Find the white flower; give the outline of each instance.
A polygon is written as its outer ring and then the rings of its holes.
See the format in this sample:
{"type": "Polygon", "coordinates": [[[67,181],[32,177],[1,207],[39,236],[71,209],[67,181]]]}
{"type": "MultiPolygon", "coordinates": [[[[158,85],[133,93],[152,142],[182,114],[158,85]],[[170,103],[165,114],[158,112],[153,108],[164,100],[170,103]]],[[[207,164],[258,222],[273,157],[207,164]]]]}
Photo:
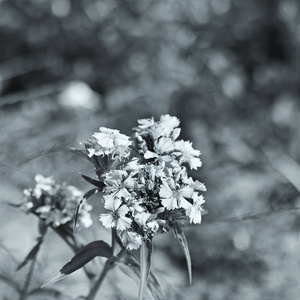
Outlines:
{"type": "MultiPolygon", "coordinates": [[[[167,114],[168,115],[163,115],[160,117],[159,126],[163,136],[165,136],[169,137],[172,132],[175,128],[179,126],[180,122],[178,118],[167,114]]],[[[179,133],[178,134],[179,136],[179,133]]]]}
{"type": "Polygon", "coordinates": [[[147,220],[148,222],[149,217],[151,217],[151,214],[146,212],[142,212],[135,214],[134,217],[135,222],[141,226],[146,226],[147,220]]]}
{"type": "Polygon", "coordinates": [[[202,166],[202,163],[199,157],[201,153],[200,152],[199,150],[195,150],[192,146],[192,143],[188,141],[186,141],[180,140],[182,141],[177,141],[175,142],[175,146],[176,150],[179,150],[179,163],[181,164],[185,162],[187,162],[189,165],[191,169],[197,169],[197,168],[202,166]]]}
{"type": "Polygon", "coordinates": [[[86,210],[81,209],[80,213],[79,222],[80,220],[80,225],[84,227],[85,228],[87,228],[91,226],[93,222],[93,221],[89,212],[86,210]]]}
{"type": "Polygon", "coordinates": [[[122,145],[127,147],[132,144],[129,140],[129,137],[123,134],[119,133],[119,130],[115,130],[103,127],[100,127],[99,132],[94,133],[93,135],[97,140],[99,144],[100,145],[104,148],[112,148],[116,146],[122,145]]]}
{"type": "Polygon", "coordinates": [[[138,122],[139,124],[137,129],[145,129],[149,128],[155,124],[153,117],[150,119],[139,119],[138,122]]]}
{"type": "Polygon", "coordinates": [[[165,161],[171,161],[172,159],[173,158],[169,155],[166,154],[168,154],[174,150],[174,145],[173,141],[169,138],[162,137],[157,141],[156,139],[154,142],[154,152],[148,150],[144,155],[144,156],[146,159],[155,158],[160,158],[165,161]]]}
{"type": "Polygon", "coordinates": [[[94,133],[92,137],[86,141],[87,151],[90,153],[88,154],[91,158],[94,155],[98,156],[105,155],[112,155],[115,157],[126,157],[130,154],[130,150],[129,146],[133,143],[129,139],[129,137],[123,134],[119,133],[119,130],[115,130],[103,127],[100,127],[99,131],[94,133]]]}
{"type": "Polygon", "coordinates": [[[142,206],[139,205],[142,204],[142,199],[138,198],[138,199],[130,197],[127,198],[125,198],[124,201],[126,204],[126,205],[132,213],[137,212],[142,212],[144,210],[142,206]]]}
{"type": "MultiPolygon", "coordinates": [[[[38,173],[35,177],[36,185],[33,189],[24,190],[24,201],[22,208],[27,212],[31,212],[39,216],[40,219],[45,220],[46,224],[57,227],[73,220],[76,208],[82,198],[83,193],[74,186],[64,184],[57,184],[52,177],[46,178],[38,173]]],[[[78,215],[78,223],[88,228],[92,222],[92,220],[89,212],[92,208],[89,204],[84,203],[78,215]]]]}
{"type": "Polygon", "coordinates": [[[105,149],[99,144],[98,143],[97,139],[93,137],[90,137],[85,143],[85,144],[87,148],[88,156],[91,157],[95,155],[96,156],[100,156],[105,154],[104,151],[105,149]]]}
{"type": "MultiPolygon", "coordinates": [[[[43,175],[39,174],[38,173],[35,177],[36,185],[34,189],[34,193],[37,198],[38,198],[42,195],[43,191],[51,192],[51,190],[54,190],[55,182],[56,181],[52,178],[54,177],[44,177],[43,175]]],[[[52,191],[53,195],[55,192],[52,191]]]]}
{"type": "Polygon", "coordinates": [[[168,184],[164,181],[160,189],[160,190],[159,194],[162,199],[162,202],[163,206],[167,208],[172,210],[178,208],[183,208],[188,209],[191,205],[191,203],[185,198],[191,198],[193,193],[193,189],[188,186],[185,186],[179,189],[171,189],[168,184]]]}
{"type": "Polygon", "coordinates": [[[125,198],[130,196],[130,192],[127,190],[133,189],[135,184],[135,180],[130,176],[129,177],[127,172],[122,170],[112,170],[111,172],[107,173],[104,182],[106,186],[103,190],[108,193],[112,193],[116,196],[119,197],[123,197],[125,198]]]}
{"type": "Polygon", "coordinates": [[[141,212],[134,215],[134,218],[135,222],[143,228],[143,230],[147,232],[149,230],[153,233],[151,234],[155,234],[159,228],[159,224],[154,219],[158,215],[145,212],[141,212]]]}
{"type": "Polygon", "coordinates": [[[121,233],[121,239],[123,244],[127,249],[132,250],[138,249],[141,246],[142,242],[142,236],[135,232],[126,230],[121,233]]]}
{"type": "Polygon", "coordinates": [[[160,164],[156,166],[152,164],[148,164],[144,166],[144,170],[147,172],[148,176],[147,176],[150,180],[154,181],[155,179],[155,177],[162,178],[164,178],[166,175],[164,171],[164,168],[165,164],[163,160],[160,164]]]}
{"type": "Polygon", "coordinates": [[[201,182],[197,180],[195,181],[190,177],[185,177],[187,178],[182,178],[183,183],[188,185],[195,190],[200,191],[206,191],[207,189],[205,185],[201,182]]]}
{"type": "Polygon", "coordinates": [[[117,198],[114,197],[109,195],[110,196],[104,196],[105,200],[105,204],[104,207],[110,212],[103,214],[100,215],[100,219],[105,227],[108,228],[116,227],[116,229],[122,231],[126,229],[130,228],[131,223],[131,219],[125,216],[128,212],[129,210],[127,206],[126,205],[122,205],[122,203],[121,199],[117,198]]]}
{"type": "Polygon", "coordinates": [[[192,199],[193,197],[193,205],[189,208],[186,211],[186,215],[190,217],[190,223],[199,224],[201,223],[202,217],[202,212],[204,211],[202,207],[202,204],[205,203],[204,197],[201,194],[200,196],[196,193],[194,193],[192,199]]]}

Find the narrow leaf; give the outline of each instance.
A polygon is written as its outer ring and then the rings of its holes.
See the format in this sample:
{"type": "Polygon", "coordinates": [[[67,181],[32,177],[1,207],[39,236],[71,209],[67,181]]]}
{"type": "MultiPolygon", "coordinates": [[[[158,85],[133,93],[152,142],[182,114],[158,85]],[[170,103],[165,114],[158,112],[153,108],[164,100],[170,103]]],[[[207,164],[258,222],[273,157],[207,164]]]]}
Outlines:
{"type": "Polygon", "coordinates": [[[81,268],[97,256],[106,257],[110,257],[113,255],[111,247],[106,243],[102,241],[95,241],[90,243],[78,252],[71,260],[71,261],[64,265],[59,272],[56,273],[51,276],[43,283],[42,287],[48,286],[62,279],[68,275],[72,273],[81,268]]]}
{"type": "Polygon", "coordinates": [[[34,259],[38,252],[43,241],[43,238],[39,238],[38,242],[37,243],[32,249],[26,257],[23,262],[19,264],[16,270],[17,271],[18,271],[26,265],[29,261],[34,259]]]}
{"type": "Polygon", "coordinates": [[[151,267],[152,247],[152,242],[150,241],[145,241],[147,242],[143,242],[141,247],[140,254],[140,261],[141,275],[141,279],[139,288],[139,292],[138,299],[142,300],[143,298],[144,291],[147,284],[148,279],[150,272],[151,267]]]}
{"type": "Polygon", "coordinates": [[[88,176],[81,174],[81,175],[85,180],[93,185],[97,186],[98,188],[103,189],[105,185],[104,183],[94,179],[88,176]]]}
{"type": "Polygon", "coordinates": [[[179,242],[184,252],[187,264],[189,279],[189,283],[191,286],[192,282],[192,275],[191,260],[188,245],[186,238],[183,232],[179,226],[177,225],[175,225],[174,232],[175,236],[179,242]]]}
{"type": "Polygon", "coordinates": [[[16,203],[4,202],[4,204],[5,204],[12,207],[21,207],[22,205],[22,203],[16,203]]]}
{"type": "Polygon", "coordinates": [[[78,216],[81,209],[84,204],[88,198],[95,194],[99,191],[99,188],[94,188],[86,193],[80,201],[76,209],[74,221],[73,233],[75,232],[78,219],[78,216]]]}

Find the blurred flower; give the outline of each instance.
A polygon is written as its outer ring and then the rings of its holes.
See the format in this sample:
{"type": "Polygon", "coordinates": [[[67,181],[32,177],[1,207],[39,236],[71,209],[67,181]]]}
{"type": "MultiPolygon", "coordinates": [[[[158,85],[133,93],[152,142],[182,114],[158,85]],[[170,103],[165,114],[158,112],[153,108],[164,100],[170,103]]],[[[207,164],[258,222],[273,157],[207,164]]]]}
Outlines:
{"type": "MultiPolygon", "coordinates": [[[[67,185],[64,183],[59,186],[52,177],[45,177],[39,174],[35,175],[36,186],[32,189],[25,189],[23,202],[21,206],[22,209],[29,213],[30,212],[36,215],[41,219],[44,220],[47,225],[55,227],[71,222],[74,218],[76,208],[83,196],[82,192],[73,186],[67,185]]],[[[89,211],[92,209],[90,205],[84,204],[78,217],[79,224],[80,224],[84,227],[88,227],[93,223],[89,211]]]]}

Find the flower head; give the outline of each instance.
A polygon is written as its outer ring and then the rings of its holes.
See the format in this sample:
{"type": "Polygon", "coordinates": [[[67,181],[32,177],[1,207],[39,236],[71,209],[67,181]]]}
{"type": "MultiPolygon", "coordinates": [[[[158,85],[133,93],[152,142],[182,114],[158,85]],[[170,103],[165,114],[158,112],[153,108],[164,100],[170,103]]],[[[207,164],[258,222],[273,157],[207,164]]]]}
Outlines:
{"type": "MultiPolygon", "coordinates": [[[[82,198],[83,193],[74,186],[64,184],[57,184],[52,177],[45,177],[39,174],[38,173],[35,177],[36,184],[34,188],[24,190],[24,198],[21,208],[27,212],[30,212],[36,215],[41,219],[45,221],[47,225],[55,227],[71,222],[74,218],[76,208],[82,198]]],[[[91,206],[87,204],[84,204],[82,209],[79,214],[78,219],[79,223],[84,227],[88,227],[93,223],[89,211],[91,210],[91,206]]]]}
{"type": "Polygon", "coordinates": [[[135,133],[132,137],[132,142],[118,131],[102,127],[86,143],[86,148],[90,157],[95,160],[95,169],[98,170],[100,165],[101,173],[96,171],[99,181],[104,183],[103,194],[106,212],[100,214],[100,219],[106,228],[115,228],[124,246],[130,250],[139,248],[143,241],[151,240],[156,233],[169,231],[174,225],[179,224],[188,220],[192,223],[201,223],[202,204],[204,203],[203,196],[198,193],[206,190],[205,185],[197,180],[193,180],[188,174],[187,167],[183,165],[187,163],[191,169],[196,169],[201,166],[200,151],[193,148],[191,142],[182,140],[177,141],[180,131],[178,118],[168,115],[162,115],[158,122],[152,118],[138,120],[138,126],[134,129],[135,133]]]}

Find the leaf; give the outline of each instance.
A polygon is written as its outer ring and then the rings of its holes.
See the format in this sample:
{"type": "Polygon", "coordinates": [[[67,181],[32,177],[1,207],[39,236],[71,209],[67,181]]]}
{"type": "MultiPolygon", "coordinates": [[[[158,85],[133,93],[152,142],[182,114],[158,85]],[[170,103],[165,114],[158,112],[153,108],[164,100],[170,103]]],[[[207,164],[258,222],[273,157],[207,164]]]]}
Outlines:
{"type": "Polygon", "coordinates": [[[143,299],[143,296],[145,288],[146,287],[150,272],[151,267],[152,247],[152,243],[151,241],[147,241],[142,243],[140,253],[140,263],[141,275],[141,279],[139,288],[139,292],[138,299],[141,300],[143,299]]]}
{"type": "Polygon", "coordinates": [[[71,261],[64,265],[59,272],[56,273],[51,276],[43,283],[42,287],[48,286],[60,280],[81,268],[97,256],[106,257],[110,257],[113,255],[111,247],[106,243],[102,241],[95,241],[88,244],[75,255],[71,260],[71,261]]]}
{"type": "Polygon", "coordinates": [[[86,193],[80,201],[76,209],[74,223],[73,229],[73,233],[75,232],[78,219],[78,216],[81,209],[84,204],[88,198],[95,194],[99,191],[99,188],[94,188],[86,193]]]}
{"type": "Polygon", "coordinates": [[[104,183],[94,179],[85,175],[81,174],[81,175],[85,180],[93,185],[97,186],[98,188],[103,189],[105,185],[104,183]]]}
{"type": "Polygon", "coordinates": [[[43,241],[43,238],[39,238],[38,242],[37,243],[32,249],[26,257],[23,262],[19,264],[16,270],[17,271],[18,271],[26,265],[29,261],[34,259],[38,252],[43,241]]]}
{"type": "Polygon", "coordinates": [[[187,264],[189,279],[189,283],[191,286],[192,282],[192,275],[191,260],[188,245],[186,238],[183,232],[180,227],[176,224],[174,226],[175,228],[173,229],[174,231],[175,236],[179,242],[184,252],[187,264]]]}

